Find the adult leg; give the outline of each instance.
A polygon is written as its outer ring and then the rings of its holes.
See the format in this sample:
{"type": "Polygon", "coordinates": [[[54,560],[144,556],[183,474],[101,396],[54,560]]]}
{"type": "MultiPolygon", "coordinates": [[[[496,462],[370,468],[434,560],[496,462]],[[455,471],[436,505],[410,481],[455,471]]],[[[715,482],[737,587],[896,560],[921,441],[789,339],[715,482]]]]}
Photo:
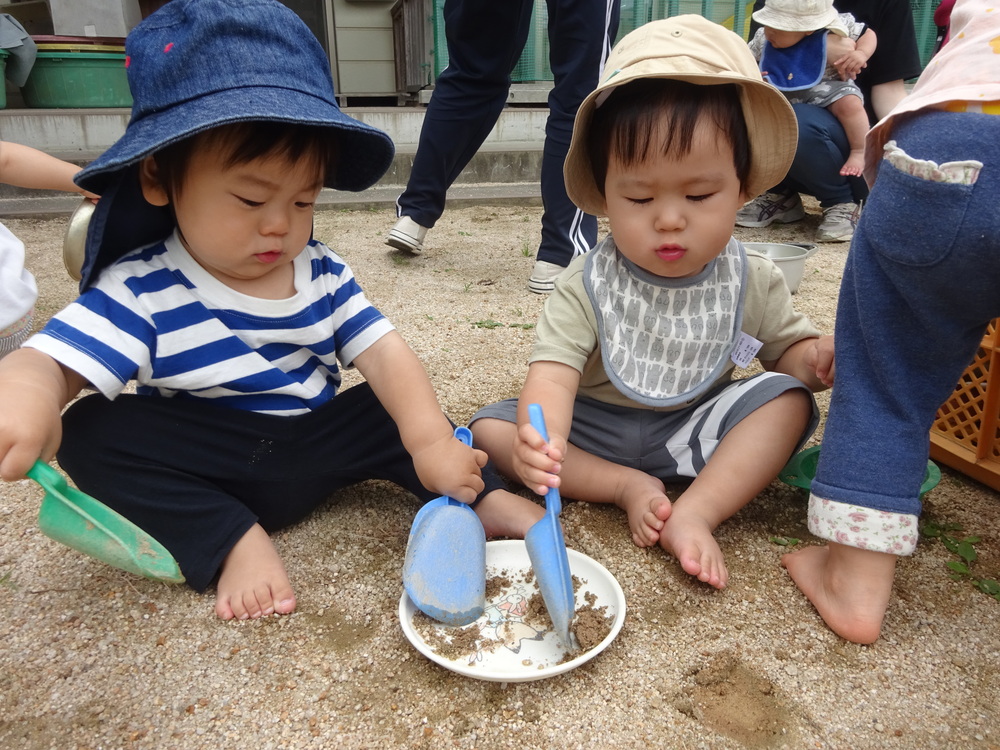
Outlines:
{"type": "Polygon", "coordinates": [[[432,227],[443,212],[447,190],[478,150],[495,124],[506,102],[510,83],[510,74],[521,54],[527,38],[533,4],[527,0],[511,0],[499,3],[488,0],[446,0],[443,11],[449,59],[448,64],[439,76],[425,114],[411,172],[406,189],[397,201],[398,215],[408,217],[425,229],[432,227]]]}
{"type": "Polygon", "coordinates": [[[929,430],[938,406],[949,396],[980,341],[986,324],[1000,313],[1000,238],[994,204],[1000,183],[993,166],[1000,163],[1000,122],[993,115],[927,113],[898,126],[894,135],[900,147],[913,159],[948,162],[976,159],[987,165],[974,184],[952,184],[928,181],[883,162],[848,258],[840,293],[836,329],[837,384],[834,389],[809,510],[809,529],[832,542],[830,549],[809,548],[782,560],[797,583],[833,630],[851,641],[872,642],[878,637],[889,599],[896,555],[912,554],[916,546],[920,488],[928,454],[929,430]]]}
{"type": "Polygon", "coordinates": [[[775,188],[775,192],[789,193],[794,192],[814,196],[823,208],[859,201],[868,193],[862,181],[839,174],[850,153],[850,146],[845,132],[839,121],[829,110],[809,104],[793,104],[798,126],[798,140],[794,160],[784,180],[775,188]]]}
{"type": "Polygon", "coordinates": [[[544,210],[542,221],[542,234],[537,260],[563,268],[576,256],[586,252],[597,242],[597,217],[582,213],[567,196],[563,176],[563,166],[571,139],[575,115],[581,102],[596,86],[605,61],[616,36],[619,24],[620,0],[548,0],[548,37],[550,44],[550,64],[555,82],[548,99],[549,115],[547,119],[541,176],[541,188],[544,210]]]}

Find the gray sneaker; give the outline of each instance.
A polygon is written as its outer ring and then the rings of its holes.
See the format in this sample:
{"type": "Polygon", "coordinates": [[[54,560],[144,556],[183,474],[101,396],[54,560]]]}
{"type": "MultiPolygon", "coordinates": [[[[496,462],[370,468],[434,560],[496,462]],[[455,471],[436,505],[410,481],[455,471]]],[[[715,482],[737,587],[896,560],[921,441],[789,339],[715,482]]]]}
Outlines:
{"type": "Polygon", "coordinates": [[[766,227],[775,222],[783,224],[801,220],[806,215],[799,194],[794,192],[786,194],[773,192],[767,192],[746,203],[736,214],[736,225],[753,228],[766,227]]]}
{"type": "Polygon", "coordinates": [[[851,202],[833,205],[823,210],[823,218],[817,230],[816,240],[822,242],[846,242],[852,239],[861,211],[861,205],[851,202]]]}

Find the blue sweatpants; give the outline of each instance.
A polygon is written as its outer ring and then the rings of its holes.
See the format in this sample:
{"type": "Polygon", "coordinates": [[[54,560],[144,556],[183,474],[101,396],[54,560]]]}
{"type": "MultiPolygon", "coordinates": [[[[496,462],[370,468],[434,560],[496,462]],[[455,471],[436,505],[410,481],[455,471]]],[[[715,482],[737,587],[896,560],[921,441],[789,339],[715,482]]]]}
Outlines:
{"type": "Polygon", "coordinates": [[[812,489],[813,497],[898,514],[919,515],[919,494],[929,450],[929,431],[938,407],[948,398],[981,342],[986,326],[1000,311],[1000,115],[931,111],[902,121],[891,135],[909,156],[938,163],[975,159],[985,164],[974,185],[931,182],[903,172],[883,161],[851,246],[840,291],[836,324],[836,375],[817,473],[812,489]]]}

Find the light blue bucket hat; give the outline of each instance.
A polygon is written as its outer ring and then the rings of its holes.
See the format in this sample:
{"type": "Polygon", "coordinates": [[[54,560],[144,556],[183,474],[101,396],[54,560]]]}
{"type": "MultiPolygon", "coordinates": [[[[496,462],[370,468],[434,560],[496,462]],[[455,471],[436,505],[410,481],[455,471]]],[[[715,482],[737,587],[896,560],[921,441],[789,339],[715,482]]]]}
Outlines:
{"type": "Polygon", "coordinates": [[[173,228],[169,211],[146,203],[138,186],[138,163],[166,146],[220,125],[256,120],[328,127],[341,146],[327,171],[325,187],[358,192],[375,184],[391,165],[395,149],[388,134],[342,113],[337,103],[328,60],[322,46],[298,15],[276,0],[172,0],[136,26],[126,38],[125,48],[128,83],[133,99],[131,118],[122,137],[74,177],[76,184],[101,196],[89,225],[81,285],[84,290],[100,270],[130,250],[165,237],[173,228]]]}

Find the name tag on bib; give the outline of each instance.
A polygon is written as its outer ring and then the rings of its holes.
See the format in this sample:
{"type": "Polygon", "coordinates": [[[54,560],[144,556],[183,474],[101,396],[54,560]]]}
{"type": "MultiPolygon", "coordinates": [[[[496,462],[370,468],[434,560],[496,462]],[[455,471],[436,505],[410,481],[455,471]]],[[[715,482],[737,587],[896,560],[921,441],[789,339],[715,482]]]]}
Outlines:
{"type": "Polygon", "coordinates": [[[741,332],[738,340],[730,358],[738,366],[742,368],[747,368],[759,351],[762,346],[762,342],[743,332],[741,332]]]}

